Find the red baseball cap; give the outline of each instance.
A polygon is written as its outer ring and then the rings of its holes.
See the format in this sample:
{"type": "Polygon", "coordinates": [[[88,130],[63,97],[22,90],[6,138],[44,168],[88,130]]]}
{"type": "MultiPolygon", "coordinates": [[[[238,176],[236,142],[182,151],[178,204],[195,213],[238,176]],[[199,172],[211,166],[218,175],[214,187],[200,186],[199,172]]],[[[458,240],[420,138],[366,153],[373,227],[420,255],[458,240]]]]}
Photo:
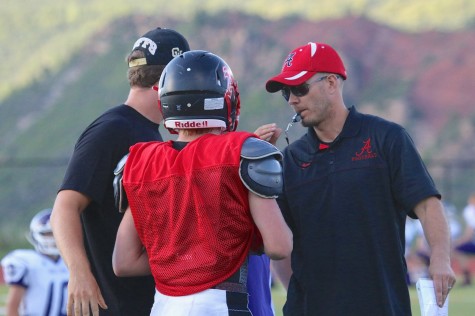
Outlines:
{"type": "Polygon", "coordinates": [[[266,84],[266,90],[271,93],[281,90],[284,85],[291,86],[296,86],[305,82],[310,78],[317,73],[322,72],[338,74],[346,81],[347,75],[345,67],[338,53],[328,44],[310,42],[307,44],[295,49],[288,55],[283,64],[280,74],[268,80],[266,84]]]}

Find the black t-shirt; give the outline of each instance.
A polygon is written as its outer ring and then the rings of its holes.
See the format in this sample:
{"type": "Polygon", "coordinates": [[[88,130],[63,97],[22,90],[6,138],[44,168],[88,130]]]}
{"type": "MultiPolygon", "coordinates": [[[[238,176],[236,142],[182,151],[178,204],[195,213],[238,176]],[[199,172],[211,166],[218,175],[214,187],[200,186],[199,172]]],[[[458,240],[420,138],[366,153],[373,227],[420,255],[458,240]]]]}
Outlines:
{"type": "Polygon", "coordinates": [[[81,216],[86,248],[93,272],[98,282],[105,300],[108,307],[108,311],[101,310],[100,315],[135,315],[149,315],[153,304],[154,290],[154,281],[152,277],[116,277],[112,269],[112,254],[118,228],[123,215],[115,207],[114,202],[113,185],[114,169],[121,158],[128,153],[130,146],[138,142],[163,140],[158,130],[159,125],[148,120],[134,109],[125,105],[119,105],[107,111],[90,124],[78,139],[71,158],[60,190],[74,190],[82,193],[91,198],[92,202],[84,211],[81,216]]]}
{"type": "Polygon", "coordinates": [[[312,127],[307,133],[284,150],[284,194],[277,200],[285,218],[293,232],[294,245],[292,255],[293,274],[289,287],[288,296],[283,315],[358,315],[398,316],[411,314],[409,294],[405,280],[406,266],[404,255],[404,228],[407,214],[414,217],[413,209],[417,203],[430,196],[440,196],[419,155],[410,137],[402,127],[374,116],[361,114],[352,107],[343,129],[337,139],[328,146],[322,146],[312,127]]]}

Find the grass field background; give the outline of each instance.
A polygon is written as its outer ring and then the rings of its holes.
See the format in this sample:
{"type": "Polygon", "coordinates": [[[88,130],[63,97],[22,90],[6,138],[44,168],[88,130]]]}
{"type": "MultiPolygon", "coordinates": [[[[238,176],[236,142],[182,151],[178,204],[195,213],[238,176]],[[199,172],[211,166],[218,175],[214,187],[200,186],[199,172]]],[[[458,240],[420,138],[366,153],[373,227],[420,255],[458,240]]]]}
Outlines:
{"type": "MultiPolygon", "coordinates": [[[[449,302],[449,316],[466,316],[475,315],[475,286],[466,286],[468,287],[455,286],[450,293],[449,302]]],[[[282,307],[285,301],[286,292],[280,285],[276,285],[273,289],[272,293],[276,312],[276,316],[282,316],[282,307]]],[[[421,316],[419,304],[415,287],[411,287],[410,289],[412,310],[413,316],[421,316]]],[[[5,315],[4,305],[8,289],[6,285],[0,285],[0,315],[5,315]]]]}

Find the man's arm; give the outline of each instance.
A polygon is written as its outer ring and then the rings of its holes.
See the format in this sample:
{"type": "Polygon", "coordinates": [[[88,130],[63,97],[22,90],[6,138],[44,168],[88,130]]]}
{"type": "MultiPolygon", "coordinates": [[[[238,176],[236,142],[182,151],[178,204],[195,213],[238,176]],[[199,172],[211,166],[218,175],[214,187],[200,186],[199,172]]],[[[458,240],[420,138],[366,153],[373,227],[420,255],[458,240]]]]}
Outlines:
{"type": "Polygon", "coordinates": [[[283,259],[289,256],[292,250],[293,244],[292,232],[287,225],[284,219],[275,199],[265,198],[260,197],[249,190],[249,203],[252,217],[261,234],[263,240],[265,253],[273,260],[278,260],[283,259]]]}
{"type": "Polygon", "coordinates": [[[135,227],[133,217],[131,213],[130,207],[128,207],[120,224],[117,234],[116,242],[115,243],[112,261],[114,272],[117,276],[136,276],[149,275],[151,272],[148,259],[148,256],[138,235],[135,227]]]}
{"type": "Polygon", "coordinates": [[[431,251],[429,273],[434,282],[437,301],[439,306],[443,305],[450,289],[456,283],[455,275],[451,267],[450,256],[451,252],[449,227],[444,212],[442,203],[435,197],[429,197],[416,205],[414,211],[420,220],[422,225],[425,237],[430,247],[431,251]]]}
{"type": "Polygon", "coordinates": [[[89,260],[88,260],[83,240],[83,235],[80,215],[91,201],[88,197],[76,191],[70,190],[63,190],[58,193],[53,208],[51,219],[51,223],[55,239],[58,247],[70,273],[70,277],[68,285],[68,315],[81,315],[85,314],[89,315],[89,306],[95,316],[99,316],[99,306],[104,309],[108,309],[99,287],[91,271],[89,260]]]}

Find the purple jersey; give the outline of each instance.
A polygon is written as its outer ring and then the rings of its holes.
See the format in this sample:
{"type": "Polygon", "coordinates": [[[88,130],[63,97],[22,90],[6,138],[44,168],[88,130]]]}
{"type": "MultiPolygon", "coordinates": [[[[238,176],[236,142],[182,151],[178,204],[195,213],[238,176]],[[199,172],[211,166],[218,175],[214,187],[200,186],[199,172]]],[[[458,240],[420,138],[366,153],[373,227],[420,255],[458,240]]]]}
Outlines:
{"type": "Polygon", "coordinates": [[[247,287],[249,295],[249,308],[253,316],[267,316],[274,315],[274,311],[271,293],[271,287],[270,258],[264,254],[262,255],[251,255],[249,258],[247,287]]]}

